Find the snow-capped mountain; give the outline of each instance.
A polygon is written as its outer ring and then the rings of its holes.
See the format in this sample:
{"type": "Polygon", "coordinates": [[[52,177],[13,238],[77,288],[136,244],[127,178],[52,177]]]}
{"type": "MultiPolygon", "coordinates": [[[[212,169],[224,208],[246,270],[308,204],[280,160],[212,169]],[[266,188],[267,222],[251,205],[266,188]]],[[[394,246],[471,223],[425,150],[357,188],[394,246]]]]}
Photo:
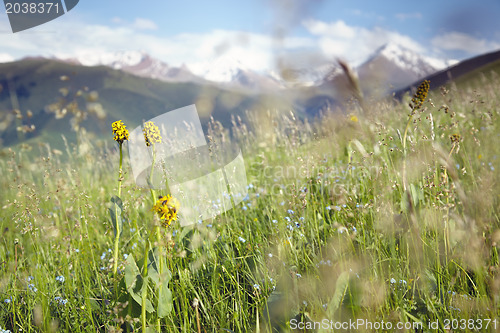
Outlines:
{"type": "Polygon", "coordinates": [[[373,55],[356,69],[361,83],[366,89],[375,88],[381,92],[400,88],[406,86],[418,80],[439,70],[446,68],[449,64],[445,61],[428,57],[424,57],[413,51],[393,43],[389,43],[376,50],[373,55]]]}
{"type": "Polygon", "coordinates": [[[137,51],[118,51],[120,52],[86,53],[81,53],[71,58],[65,60],[80,64],[86,66],[95,66],[102,65],[111,67],[117,69],[121,69],[125,67],[133,66],[139,64],[142,60],[147,54],[143,52],[137,51]]]}
{"type": "Polygon", "coordinates": [[[110,67],[115,69],[120,70],[139,76],[157,79],[169,82],[198,82],[204,80],[195,75],[184,65],[177,67],[173,67],[159,60],[152,57],[145,52],[137,51],[125,51],[121,52],[115,52],[94,54],[81,54],[71,58],[62,59],[62,60],[85,66],[96,66],[101,65],[110,67]]]}
{"type": "MultiPolygon", "coordinates": [[[[108,53],[79,55],[66,61],[88,66],[104,65],[140,76],[158,79],[169,82],[193,82],[211,84],[230,89],[253,91],[275,91],[289,88],[322,86],[329,83],[337,81],[342,85],[343,72],[336,62],[322,64],[312,68],[293,68],[289,67],[267,72],[254,71],[239,60],[226,56],[200,63],[184,64],[178,67],[169,65],[141,51],[125,51],[108,53]]],[[[353,70],[358,74],[361,85],[365,91],[377,91],[382,93],[406,86],[430,74],[456,63],[422,56],[413,51],[393,43],[389,43],[379,48],[363,63],[353,70]]]]}
{"type": "Polygon", "coordinates": [[[202,63],[194,64],[190,67],[194,73],[206,80],[214,83],[225,88],[240,89],[255,91],[274,91],[283,88],[282,80],[277,77],[272,72],[266,73],[259,72],[251,69],[240,61],[234,58],[226,56],[221,57],[202,63]]]}
{"type": "Polygon", "coordinates": [[[333,64],[327,63],[315,67],[303,68],[294,68],[290,67],[282,68],[278,75],[287,87],[311,87],[320,85],[324,80],[332,77],[340,73],[341,71],[337,64],[333,64]]]}

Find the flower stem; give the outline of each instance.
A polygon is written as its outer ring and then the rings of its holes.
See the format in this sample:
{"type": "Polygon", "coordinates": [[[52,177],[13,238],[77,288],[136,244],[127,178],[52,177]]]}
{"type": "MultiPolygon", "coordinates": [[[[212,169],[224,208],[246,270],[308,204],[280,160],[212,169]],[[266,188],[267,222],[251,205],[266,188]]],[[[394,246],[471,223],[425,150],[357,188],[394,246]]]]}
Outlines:
{"type": "Polygon", "coordinates": [[[407,153],[406,144],[408,131],[410,126],[413,115],[414,110],[412,110],[412,112],[409,116],[405,129],[403,136],[403,152],[404,156],[403,161],[403,173],[402,177],[403,179],[403,188],[406,192],[407,183],[406,174],[406,165],[407,153]]]}
{"type": "Polygon", "coordinates": [[[153,182],[153,176],[156,159],[156,155],[155,146],[156,145],[152,144],[152,161],[150,173],[149,178],[149,182],[150,190],[152,197],[153,203],[153,205],[156,200],[156,193],[154,189],[153,182]]]}
{"type": "MultiPolygon", "coordinates": [[[[114,243],[114,252],[113,257],[114,255],[113,266],[113,274],[116,279],[118,262],[119,248],[119,240],[121,231],[120,229],[120,225],[118,217],[118,206],[115,202],[115,229],[116,231],[114,243]]],[[[119,164],[119,168],[118,191],[118,198],[120,198],[121,194],[122,174],[123,170],[122,169],[123,154],[122,147],[122,143],[120,143],[119,146],[120,157],[119,164]]]]}
{"type": "MultiPolygon", "coordinates": [[[[155,227],[156,240],[158,245],[158,260],[157,262],[158,266],[158,270],[160,277],[160,279],[163,279],[163,263],[161,259],[162,252],[161,249],[161,235],[160,226],[157,224],[155,227]]],[[[161,318],[157,317],[156,324],[156,329],[158,333],[161,333],[161,324],[160,319],[161,318]]],[[[158,295],[161,295],[161,290],[163,287],[162,283],[160,283],[158,293],[158,295]]],[[[157,304],[157,314],[158,312],[158,305],[160,304],[157,304]]],[[[158,299],[158,302],[162,301],[158,299]]]]}
{"type": "Polygon", "coordinates": [[[146,239],[145,249],[144,256],[143,273],[142,271],[143,280],[141,308],[141,314],[142,332],[146,332],[146,303],[148,291],[148,257],[150,249],[150,244],[149,239],[146,239]]]}

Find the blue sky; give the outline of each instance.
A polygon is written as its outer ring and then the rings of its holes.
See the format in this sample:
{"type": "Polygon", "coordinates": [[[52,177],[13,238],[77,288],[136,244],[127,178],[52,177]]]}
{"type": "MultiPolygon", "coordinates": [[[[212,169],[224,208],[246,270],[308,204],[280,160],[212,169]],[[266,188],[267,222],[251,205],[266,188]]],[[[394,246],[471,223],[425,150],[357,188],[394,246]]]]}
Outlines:
{"type": "Polygon", "coordinates": [[[145,2],[110,0],[80,0],[79,4],[64,16],[38,27],[15,34],[11,33],[6,14],[0,12],[0,62],[35,55],[88,58],[90,63],[100,54],[110,52],[140,50],[173,65],[186,64],[195,71],[200,71],[216,58],[229,57],[254,69],[269,69],[276,65],[278,59],[304,67],[335,60],[338,56],[356,65],[366,59],[375,49],[388,42],[396,43],[430,57],[449,59],[462,59],[500,48],[500,0],[468,0],[375,1],[369,0],[249,0],[175,1],[153,0],[145,2]]]}

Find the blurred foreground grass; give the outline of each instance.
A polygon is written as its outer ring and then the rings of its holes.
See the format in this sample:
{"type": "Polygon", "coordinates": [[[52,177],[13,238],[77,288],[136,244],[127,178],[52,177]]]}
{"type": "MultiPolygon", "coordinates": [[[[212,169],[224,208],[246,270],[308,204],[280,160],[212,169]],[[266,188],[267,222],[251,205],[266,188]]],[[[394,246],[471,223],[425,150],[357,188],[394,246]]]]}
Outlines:
{"type": "MultiPolygon", "coordinates": [[[[249,183],[244,203],[212,220],[185,229],[173,223],[158,244],[166,248],[167,264],[172,274],[169,285],[173,298],[173,310],[158,322],[163,332],[287,332],[295,328],[314,327],[320,332],[332,331],[328,325],[364,319],[366,324],[345,331],[383,331],[382,327],[370,327],[366,322],[391,324],[394,331],[398,322],[407,324],[401,331],[457,331],[464,322],[468,331],[499,331],[500,284],[498,251],[500,247],[500,118],[500,80],[495,76],[486,76],[472,85],[453,86],[431,93],[422,110],[413,116],[406,141],[407,153],[403,152],[403,134],[409,113],[408,100],[400,104],[387,102],[374,103],[363,113],[343,114],[329,110],[313,122],[297,120],[292,113],[265,111],[252,114],[250,125],[235,122],[230,130],[212,121],[210,134],[213,139],[237,141],[244,153],[249,183]]],[[[13,332],[117,332],[121,329],[140,330],[139,319],[123,313],[124,303],[115,298],[116,281],[112,273],[113,226],[109,217],[107,204],[117,188],[118,151],[89,140],[82,131],[78,145],[68,147],[67,152],[52,151],[49,146],[22,146],[18,149],[3,149],[0,161],[1,176],[0,326],[13,332]]],[[[147,191],[135,186],[126,158],[121,198],[126,219],[120,242],[120,280],[126,257],[142,258],[145,236],[154,226],[151,197],[147,191]]]]}

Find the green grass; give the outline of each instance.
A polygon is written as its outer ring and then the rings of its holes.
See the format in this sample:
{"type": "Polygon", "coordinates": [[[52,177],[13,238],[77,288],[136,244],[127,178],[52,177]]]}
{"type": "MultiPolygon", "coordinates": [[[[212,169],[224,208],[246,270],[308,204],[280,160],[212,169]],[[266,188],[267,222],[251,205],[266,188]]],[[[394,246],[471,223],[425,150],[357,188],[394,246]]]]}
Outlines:
{"type": "MultiPolygon", "coordinates": [[[[244,153],[249,182],[248,199],[223,215],[185,229],[174,223],[154,245],[164,250],[165,264],[171,273],[172,311],[160,320],[152,312],[147,319],[151,329],[158,323],[162,332],[289,332],[299,322],[348,322],[363,319],[373,324],[422,323],[423,331],[445,332],[445,320],[459,320],[497,319],[479,332],[499,330],[500,298],[499,256],[500,238],[500,158],[499,79],[487,75],[487,79],[472,87],[463,83],[446,93],[432,92],[423,112],[416,113],[408,133],[406,160],[401,137],[410,111],[406,104],[373,103],[366,114],[356,114],[358,119],[328,111],[313,123],[297,119],[290,113],[261,112],[249,117],[254,122],[248,126],[236,125],[230,130],[244,153]],[[403,167],[406,163],[408,188],[404,191],[403,167]],[[449,139],[454,134],[461,135],[458,144],[449,139]]],[[[118,156],[115,144],[111,150],[84,135],[77,146],[68,147],[67,156],[51,154],[31,141],[32,151],[5,149],[0,160],[1,177],[0,312],[0,327],[13,331],[34,332],[117,332],[126,322],[137,331],[142,331],[136,305],[128,311],[124,302],[135,303],[131,298],[117,298],[118,286],[126,271],[124,253],[140,261],[144,253],[145,240],[155,224],[149,191],[135,187],[127,159],[122,193],[124,225],[120,241],[119,276],[112,275],[113,226],[108,210],[111,197],[117,193],[118,156]],[[38,148],[41,157],[31,157],[38,148]]],[[[357,331],[383,331],[363,324],[357,331]]],[[[228,131],[219,127],[213,137],[228,131]]],[[[464,323],[478,327],[479,321],[464,323]]]]}

